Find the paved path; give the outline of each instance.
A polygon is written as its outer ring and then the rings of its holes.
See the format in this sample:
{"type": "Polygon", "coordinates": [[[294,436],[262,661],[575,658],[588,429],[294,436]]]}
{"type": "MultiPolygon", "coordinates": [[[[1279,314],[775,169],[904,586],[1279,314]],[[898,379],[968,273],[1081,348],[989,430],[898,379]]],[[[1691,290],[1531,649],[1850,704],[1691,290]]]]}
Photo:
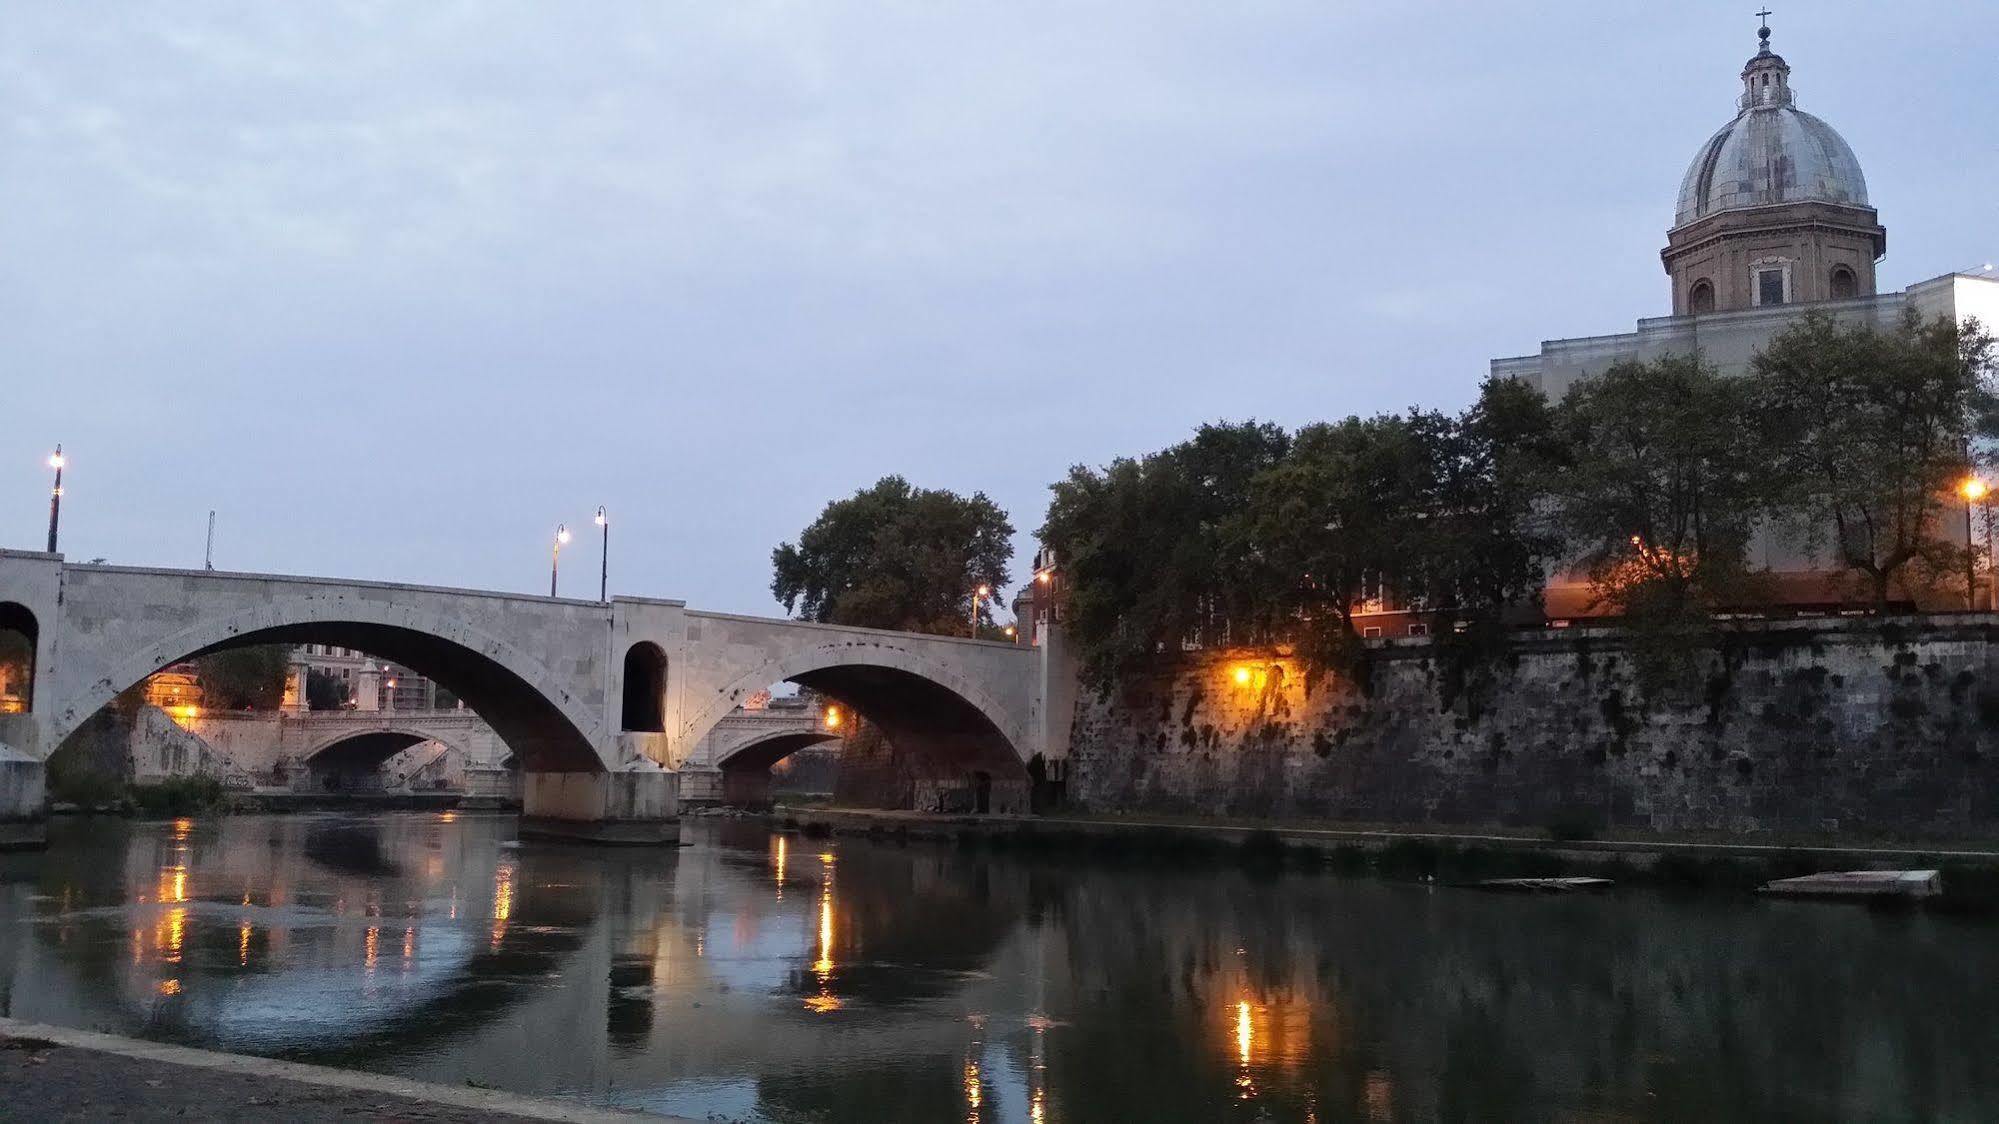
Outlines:
{"type": "Polygon", "coordinates": [[[174,1120],[225,1121],[390,1121],[497,1122],[552,1121],[615,1124],[664,1120],[474,1088],[436,1085],[385,1076],[193,1049],[0,1018],[0,1118],[39,1121],[174,1120]]]}

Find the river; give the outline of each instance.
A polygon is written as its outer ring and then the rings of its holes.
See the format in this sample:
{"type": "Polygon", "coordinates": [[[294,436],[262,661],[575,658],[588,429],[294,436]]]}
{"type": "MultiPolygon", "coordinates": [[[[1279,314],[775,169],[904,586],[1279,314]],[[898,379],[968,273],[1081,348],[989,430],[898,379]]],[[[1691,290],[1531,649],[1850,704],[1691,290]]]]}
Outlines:
{"type": "Polygon", "coordinates": [[[774,833],[751,821],[690,820],[679,851],[613,851],[514,843],[512,816],[440,814],[259,816],[165,822],[58,818],[47,853],[0,856],[0,1010],[11,1016],[222,1049],[721,1120],[772,1122],[966,1122],[1978,1118],[1999,1103],[1999,923],[1831,905],[1621,892],[1601,897],[1525,897],[1322,875],[1040,857],[774,833]]]}

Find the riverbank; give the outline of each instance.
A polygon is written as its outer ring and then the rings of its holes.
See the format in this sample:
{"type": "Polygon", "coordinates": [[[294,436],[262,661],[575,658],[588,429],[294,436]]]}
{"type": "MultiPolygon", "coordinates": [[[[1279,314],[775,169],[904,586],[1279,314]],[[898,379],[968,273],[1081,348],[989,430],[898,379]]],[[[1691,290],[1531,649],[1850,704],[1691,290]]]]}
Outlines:
{"type": "Polygon", "coordinates": [[[0,1088],[5,1088],[6,1117],[41,1120],[165,1119],[331,1121],[364,1118],[377,1120],[623,1122],[678,1118],[647,1117],[469,1087],[453,1087],[365,1073],[201,1050],[9,1019],[0,1019],[0,1088]]]}
{"type": "Polygon", "coordinates": [[[1751,892],[1771,880],[1831,871],[1925,868],[1943,871],[1943,890],[1933,907],[1999,911],[1999,845],[1987,841],[1842,843],[1800,838],[1760,840],[1632,835],[1603,839],[1557,839],[1522,831],[1177,819],[1168,817],[1072,815],[1020,816],[959,816],[835,807],[780,805],[764,815],[775,824],[807,832],[940,842],[1030,853],[1201,859],[1454,883],[1501,877],[1590,876],[1628,883],[1687,889],[1751,892]]]}

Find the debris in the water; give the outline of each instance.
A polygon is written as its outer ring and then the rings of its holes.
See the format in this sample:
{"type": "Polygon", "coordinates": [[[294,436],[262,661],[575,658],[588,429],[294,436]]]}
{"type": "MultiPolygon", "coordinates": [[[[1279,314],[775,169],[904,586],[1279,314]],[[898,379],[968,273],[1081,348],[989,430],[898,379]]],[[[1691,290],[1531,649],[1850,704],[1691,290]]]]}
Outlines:
{"type": "Polygon", "coordinates": [[[1519,892],[1570,892],[1603,890],[1613,885],[1612,880],[1598,877],[1530,877],[1485,879],[1472,884],[1475,888],[1519,892]]]}

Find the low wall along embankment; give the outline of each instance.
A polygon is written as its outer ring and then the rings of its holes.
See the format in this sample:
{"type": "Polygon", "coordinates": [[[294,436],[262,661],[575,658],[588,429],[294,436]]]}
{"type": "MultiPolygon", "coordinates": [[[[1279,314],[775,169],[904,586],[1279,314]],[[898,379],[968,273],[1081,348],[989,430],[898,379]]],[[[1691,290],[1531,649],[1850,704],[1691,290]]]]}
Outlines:
{"type": "Polygon", "coordinates": [[[1641,690],[1626,640],[1613,630],[1560,630],[1523,634],[1498,658],[1468,666],[1427,641],[1391,641],[1375,649],[1366,681],[1330,676],[1307,687],[1297,661],[1268,651],[1195,654],[1174,668],[1077,703],[1068,796],[1088,809],[1333,820],[1359,823],[1532,826],[1571,832],[1610,829],[1975,837],[1999,834],[1999,615],[1961,614],[1908,618],[1742,623],[1730,626],[1699,658],[1697,675],[1673,690],[1641,690]]]}

